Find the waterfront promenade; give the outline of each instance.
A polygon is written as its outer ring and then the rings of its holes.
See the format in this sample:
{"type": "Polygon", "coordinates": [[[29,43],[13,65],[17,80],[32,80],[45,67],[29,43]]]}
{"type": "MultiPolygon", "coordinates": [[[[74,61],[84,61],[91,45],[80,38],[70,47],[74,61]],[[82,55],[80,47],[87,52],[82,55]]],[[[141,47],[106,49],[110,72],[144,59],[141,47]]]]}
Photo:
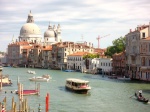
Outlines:
{"type": "Polygon", "coordinates": [[[35,87],[35,82],[32,82],[27,79],[34,76],[35,75],[29,74],[26,72],[29,70],[33,70],[36,72],[36,76],[41,76],[45,74],[47,74],[51,75],[52,79],[48,82],[41,82],[40,85],[40,95],[24,96],[24,98],[27,98],[29,106],[36,112],[37,112],[39,104],[41,104],[41,108],[42,112],[45,112],[45,97],[48,92],[50,95],[50,112],[140,112],[144,111],[145,112],[149,112],[150,108],[150,104],[145,104],[137,101],[134,97],[130,98],[130,96],[132,96],[136,90],[143,90],[143,94],[145,97],[150,99],[150,83],[142,83],[130,81],[125,81],[114,79],[110,79],[106,77],[107,76],[103,77],[100,75],[94,75],[82,73],[74,72],[65,72],[58,70],[37,69],[25,68],[18,68],[4,67],[3,72],[3,74],[8,74],[13,84],[11,87],[3,87],[3,89],[0,93],[0,101],[2,101],[6,96],[7,98],[7,108],[11,108],[11,101],[13,96],[16,101],[18,99],[18,95],[15,94],[10,92],[11,91],[17,90],[17,78],[19,75],[20,82],[24,85],[23,89],[34,89],[35,87]],[[78,78],[88,80],[90,81],[90,85],[92,88],[87,95],[73,93],[65,89],[65,82],[67,78],[78,78]],[[4,92],[7,91],[7,93],[4,92]]]}

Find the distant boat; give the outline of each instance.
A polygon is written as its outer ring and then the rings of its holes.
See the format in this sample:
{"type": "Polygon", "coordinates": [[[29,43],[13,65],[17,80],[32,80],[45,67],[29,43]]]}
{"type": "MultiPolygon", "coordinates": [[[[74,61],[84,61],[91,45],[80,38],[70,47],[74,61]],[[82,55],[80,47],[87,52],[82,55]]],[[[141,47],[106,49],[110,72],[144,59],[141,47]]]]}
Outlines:
{"type": "Polygon", "coordinates": [[[28,70],[27,73],[32,74],[36,74],[35,71],[28,70]]]}
{"type": "Polygon", "coordinates": [[[31,81],[44,82],[47,82],[52,78],[48,75],[44,75],[42,76],[35,76],[31,78],[28,79],[31,81]]]}
{"type": "Polygon", "coordinates": [[[11,80],[9,79],[7,75],[3,75],[2,78],[2,81],[1,79],[0,77],[0,82],[1,84],[1,80],[2,82],[2,86],[11,86],[12,84],[11,80]]]}
{"type": "Polygon", "coordinates": [[[86,94],[88,91],[89,90],[92,88],[89,86],[89,81],[78,79],[72,78],[70,78],[66,80],[66,84],[65,85],[66,89],[73,91],[77,93],[86,94]]]}
{"type": "Polygon", "coordinates": [[[122,80],[132,80],[130,78],[122,77],[117,77],[117,79],[122,80]]]}
{"type": "Polygon", "coordinates": [[[76,70],[63,70],[66,72],[74,72],[76,70]]]}
{"type": "MultiPolygon", "coordinates": [[[[39,93],[39,91],[37,90],[23,90],[23,95],[38,95],[39,93]]],[[[15,93],[18,94],[19,92],[19,94],[21,93],[16,90],[15,93]]]]}
{"type": "Polygon", "coordinates": [[[148,101],[150,100],[143,97],[139,97],[138,93],[136,91],[135,93],[135,97],[136,97],[138,101],[146,103],[150,102],[148,101]]]}

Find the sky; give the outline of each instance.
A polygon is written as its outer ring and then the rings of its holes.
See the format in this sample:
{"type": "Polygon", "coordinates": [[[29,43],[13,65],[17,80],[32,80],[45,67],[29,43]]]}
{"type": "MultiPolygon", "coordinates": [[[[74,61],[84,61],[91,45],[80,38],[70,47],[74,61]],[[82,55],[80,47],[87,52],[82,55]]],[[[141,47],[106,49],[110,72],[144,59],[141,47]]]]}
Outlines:
{"type": "Polygon", "coordinates": [[[52,25],[56,25],[60,24],[62,32],[62,41],[68,41],[77,42],[84,41],[93,43],[94,47],[98,48],[98,40],[96,39],[98,36],[101,37],[100,42],[100,48],[106,48],[112,45],[112,41],[118,38],[123,37],[128,33],[130,29],[134,30],[139,25],[149,24],[150,20],[150,0],[129,0],[131,1],[123,0],[0,0],[0,8],[1,6],[0,15],[0,51],[6,52],[8,44],[12,42],[13,35],[15,40],[17,39],[20,34],[20,29],[26,22],[30,9],[34,17],[34,22],[38,25],[41,30],[44,39],[44,33],[48,28],[49,23],[52,25]]]}

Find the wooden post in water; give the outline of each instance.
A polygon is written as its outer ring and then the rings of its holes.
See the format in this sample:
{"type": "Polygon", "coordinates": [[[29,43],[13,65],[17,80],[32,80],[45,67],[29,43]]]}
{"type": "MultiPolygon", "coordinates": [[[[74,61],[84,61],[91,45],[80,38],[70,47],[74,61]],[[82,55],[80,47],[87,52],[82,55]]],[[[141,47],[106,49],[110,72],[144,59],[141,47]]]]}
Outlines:
{"type": "Polygon", "coordinates": [[[6,111],[6,96],[3,100],[4,105],[3,103],[3,105],[6,111]]]}
{"type": "Polygon", "coordinates": [[[0,92],[2,89],[2,72],[0,70],[0,76],[1,80],[0,85],[0,92]]]}
{"type": "Polygon", "coordinates": [[[27,97],[25,100],[25,112],[28,112],[28,108],[27,101],[27,97]]]}
{"type": "Polygon", "coordinates": [[[40,95],[40,83],[38,83],[37,92],[38,90],[38,95],[40,95]]]}
{"type": "Polygon", "coordinates": [[[17,86],[19,83],[19,77],[18,75],[17,82],[17,86]]]}
{"type": "Polygon", "coordinates": [[[14,108],[14,104],[15,106],[14,101],[14,96],[12,99],[12,109],[11,107],[12,112],[13,112],[14,108]]]}
{"type": "Polygon", "coordinates": [[[41,107],[39,103],[38,112],[41,112],[41,107]]]}
{"type": "Polygon", "coordinates": [[[16,109],[17,105],[15,101],[13,112],[17,112],[17,107],[16,109]]]}
{"type": "Polygon", "coordinates": [[[24,101],[22,101],[21,106],[22,104],[21,108],[22,107],[21,111],[24,112],[24,101]]]}
{"type": "Polygon", "coordinates": [[[23,84],[21,84],[21,99],[23,102],[23,84]]]}
{"type": "Polygon", "coordinates": [[[47,93],[45,100],[45,112],[49,112],[49,93],[47,93]]]}

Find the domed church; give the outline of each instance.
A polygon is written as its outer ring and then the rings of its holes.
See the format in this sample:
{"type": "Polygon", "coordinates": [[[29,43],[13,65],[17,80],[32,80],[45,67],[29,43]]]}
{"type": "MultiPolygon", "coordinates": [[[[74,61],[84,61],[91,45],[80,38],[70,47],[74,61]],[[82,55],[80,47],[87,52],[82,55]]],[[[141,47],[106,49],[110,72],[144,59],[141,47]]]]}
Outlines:
{"type": "Polygon", "coordinates": [[[47,45],[51,45],[55,43],[63,41],[61,39],[61,31],[59,23],[56,29],[56,27],[54,24],[53,27],[49,24],[48,28],[45,32],[44,35],[44,41],[46,44],[47,45]]]}
{"type": "Polygon", "coordinates": [[[44,42],[42,42],[42,34],[40,28],[34,23],[34,19],[32,14],[30,10],[30,13],[28,15],[27,21],[21,28],[19,37],[19,41],[25,41],[31,43],[35,43],[40,44],[45,43],[47,45],[51,45],[55,43],[60,42],[62,41],[61,36],[61,29],[59,23],[56,29],[55,24],[53,27],[49,24],[48,28],[44,34],[44,42]]]}
{"type": "Polygon", "coordinates": [[[26,41],[30,43],[41,43],[42,39],[42,36],[40,28],[34,23],[34,19],[32,14],[30,10],[30,13],[28,15],[27,21],[22,27],[20,31],[19,41],[26,41]]]}

